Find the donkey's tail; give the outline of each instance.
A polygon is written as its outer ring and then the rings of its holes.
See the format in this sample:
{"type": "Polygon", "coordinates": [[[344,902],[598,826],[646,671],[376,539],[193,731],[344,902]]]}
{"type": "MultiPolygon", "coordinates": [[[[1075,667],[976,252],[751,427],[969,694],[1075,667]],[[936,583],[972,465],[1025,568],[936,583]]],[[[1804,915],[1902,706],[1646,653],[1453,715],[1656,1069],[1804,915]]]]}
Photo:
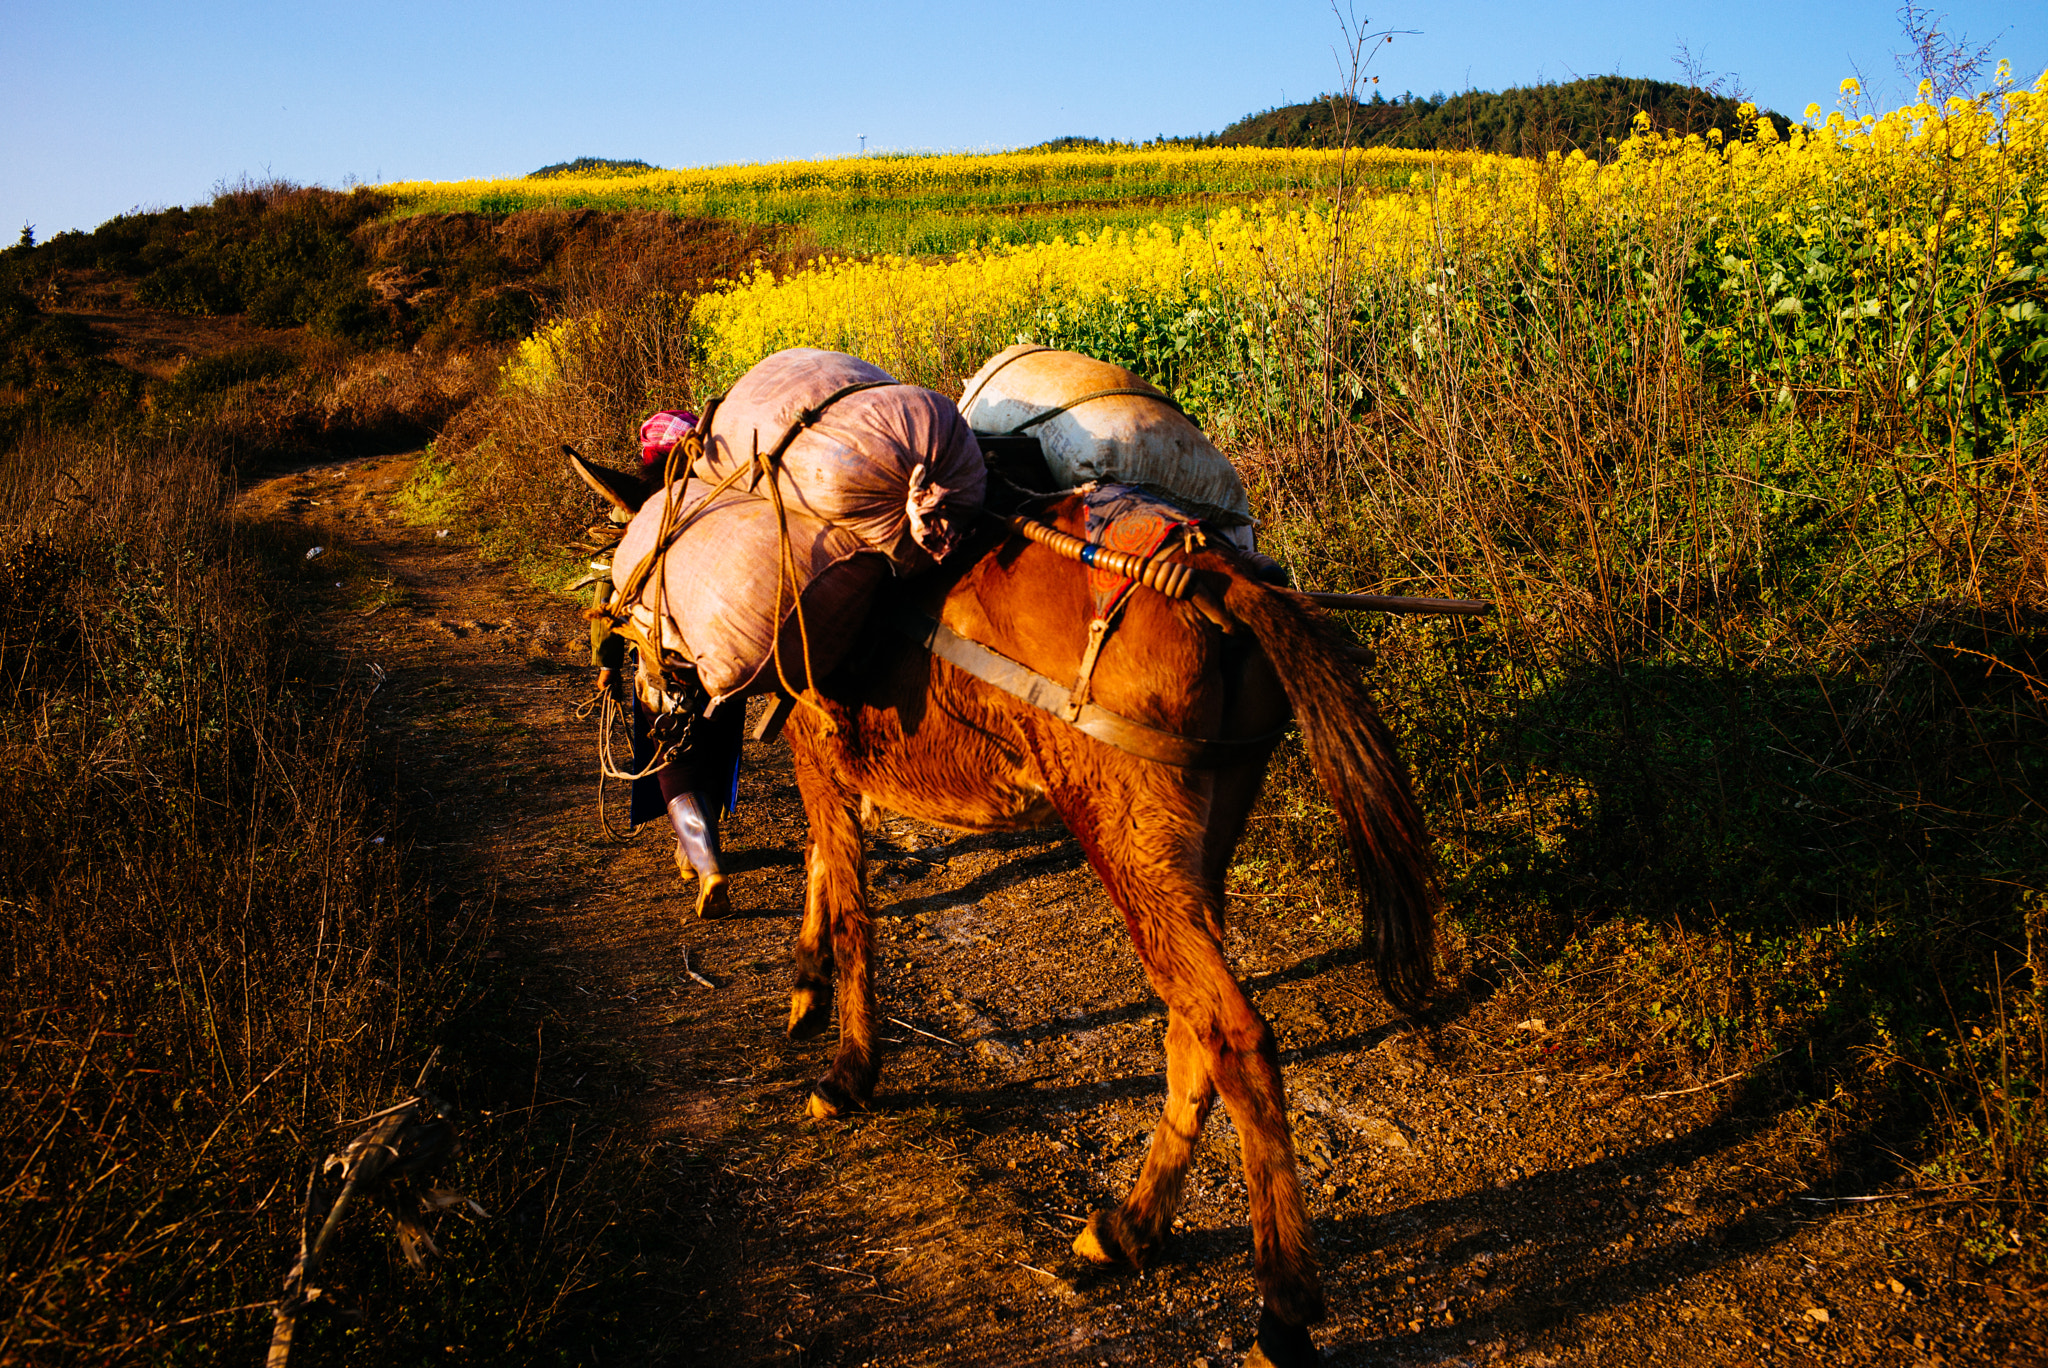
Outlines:
{"type": "Polygon", "coordinates": [[[1285,690],[1315,769],[1337,812],[1358,878],[1362,904],[1375,926],[1375,961],[1383,994],[1400,1010],[1416,1015],[1426,1006],[1435,986],[1434,926],[1438,892],[1429,839],[1402,760],[1368,695],[1356,665],[1344,660],[1344,643],[1290,595],[1233,573],[1224,599],[1228,611],[1251,629],[1285,690]]]}

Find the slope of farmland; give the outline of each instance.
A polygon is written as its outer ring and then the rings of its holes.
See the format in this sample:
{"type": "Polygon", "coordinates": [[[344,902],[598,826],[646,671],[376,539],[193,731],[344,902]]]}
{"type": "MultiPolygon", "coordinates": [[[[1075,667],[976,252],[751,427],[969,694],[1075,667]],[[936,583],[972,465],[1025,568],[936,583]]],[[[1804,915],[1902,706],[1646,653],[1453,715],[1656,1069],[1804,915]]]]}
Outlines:
{"type": "Polygon", "coordinates": [[[504,180],[398,183],[382,187],[404,213],[475,211],[498,214],[529,208],[650,210],[801,229],[818,248],[833,253],[935,255],[992,241],[1045,242],[1086,232],[1199,222],[1218,209],[1326,191],[1339,182],[1374,193],[1408,184],[1413,176],[1462,164],[1457,154],[1378,152],[1365,156],[1309,150],[1147,148],[1055,153],[898,155],[581,176],[561,173],[504,180]]]}

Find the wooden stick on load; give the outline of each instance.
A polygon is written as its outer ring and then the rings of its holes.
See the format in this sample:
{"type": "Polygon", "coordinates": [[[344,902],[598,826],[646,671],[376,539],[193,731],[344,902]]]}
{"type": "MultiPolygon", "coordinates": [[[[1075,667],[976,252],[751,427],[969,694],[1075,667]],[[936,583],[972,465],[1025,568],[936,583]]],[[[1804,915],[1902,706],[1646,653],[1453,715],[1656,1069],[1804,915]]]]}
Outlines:
{"type": "Polygon", "coordinates": [[[1187,600],[1194,588],[1194,569],[1185,563],[1135,555],[1110,549],[1064,532],[1037,520],[1016,516],[1005,520],[1012,529],[1065,558],[1127,578],[1175,600],[1187,600]]]}
{"type": "MultiPolygon", "coordinates": [[[[1176,600],[1199,599],[1194,568],[1183,562],[1118,552],[1021,515],[1003,520],[1011,529],[1063,557],[1125,577],[1176,600]]],[[[1475,615],[1492,614],[1495,605],[1487,601],[1425,597],[1307,592],[1302,595],[1321,608],[1338,611],[1371,611],[1475,615]]],[[[1220,616],[1220,606],[1198,603],[1226,631],[1232,626],[1220,616]]]]}

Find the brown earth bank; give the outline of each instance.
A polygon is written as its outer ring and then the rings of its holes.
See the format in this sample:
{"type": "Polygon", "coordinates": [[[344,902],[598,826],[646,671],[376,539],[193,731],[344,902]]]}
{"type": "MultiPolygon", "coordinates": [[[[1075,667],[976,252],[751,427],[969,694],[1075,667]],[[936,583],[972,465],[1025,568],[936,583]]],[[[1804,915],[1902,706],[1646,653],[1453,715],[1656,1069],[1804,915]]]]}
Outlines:
{"type": "Polygon", "coordinates": [[[477,390],[469,383],[458,397],[409,394],[404,375],[499,357],[546,319],[596,308],[687,316],[687,299],[760,265],[786,270],[816,253],[801,230],[647,211],[529,210],[503,215],[457,213],[381,219],[388,200],[287,186],[224,193],[212,206],[124,216],[96,230],[0,251],[0,436],[89,431],[150,440],[208,425],[235,433],[241,448],[313,457],[407,451],[436,435],[477,390]],[[366,384],[387,413],[335,415],[336,392],[366,384]]]}
{"type": "MultiPolygon", "coordinates": [[[[696,922],[662,828],[615,840],[599,829],[584,628],[574,609],[482,559],[459,528],[409,526],[392,507],[413,458],[386,456],[292,470],[252,486],[243,504],[335,558],[314,599],[332,652],[378,682],[369,713],[396,819],[446,900],[494,907],[482,993],[452,1029],[436,1075],[473,1135],[538,1134],[526,1196],[472,1224],[441,1223],[445,1259],[419,1276],[457,1279],[493,1250],[544,1237],[584,1240],[571,1283],[534,1294],[559,1315],[559,1357],[589,1364],[1240,1364],[1257,1315],[1243,1188],[1226,1117],[1214,1115],[1167,1258],[1145,1273],[1098,1273],[1068,1250],[1085,1216],[1128,1190],[1163,1102],[1163,1008],[1147,988],[1115,912],[1064,832],[966,838],[880,813],[870,834],[887,1056],[873,1110],[843,1124],[807,1120],[803,1100],[830,1042],[785,1043],[789,946],[802,900],[803,821],[785,747],[750,745],[727,842],[735,872],[731,918],[696,922]]],[[[1532,986],[1469,981],[1427,1025],[1402,1020],[1385,1005],[1337,910],[1285,897],[1234,897],[1228,953],[1278,1035],[1331,1312],[1315,1333],[1329,1364],[2023,1363],[2048,1361],[2048,1283],[1968,1259],[1954,1194],[1906,1185],[1837,1189],[1817,1113],[1751,1075],[1645,1096],[1622,1063],[1570,1064],[1532,986]]],[[[478,1346],[438,1345],[443,1361],[489,1361],[478,1346]]]]}

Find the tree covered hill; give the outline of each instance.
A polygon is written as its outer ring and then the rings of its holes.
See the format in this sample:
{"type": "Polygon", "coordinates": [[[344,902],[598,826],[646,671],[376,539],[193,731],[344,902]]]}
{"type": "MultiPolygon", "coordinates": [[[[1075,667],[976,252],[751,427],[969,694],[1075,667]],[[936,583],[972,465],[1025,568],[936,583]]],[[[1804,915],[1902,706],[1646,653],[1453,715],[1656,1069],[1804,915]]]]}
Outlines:
{"type": "MultiPolygon", "coordinates": [[[[1522,155],[1577,148],[1591,152],[1626,135],[1637,112],[1646,111],[1659,129],[1701,134],[1714,127],[1730,138],[1754,132],[1737,118],[1738,101],[1697,87],[1639,78],[1600,76],[1563,83],[1548,83],[1493,92],[1470,91],[1450,96],[1405,94],[1390,101],[1376,91],[1369,101],[1332,95],[1248,115],[1215,134],[1162,139],[1158,142],[1180,146],[1329,147],[1340,145],[1427,150],[1474,150],[1522,155]]],[[[1066,136],[1032,150],[1052,151],[1104,146],[1098,139],[1066,136]]],[[[1791,121],[1774,111],[1764,111],[1783,135],[1791,121]]]]}

